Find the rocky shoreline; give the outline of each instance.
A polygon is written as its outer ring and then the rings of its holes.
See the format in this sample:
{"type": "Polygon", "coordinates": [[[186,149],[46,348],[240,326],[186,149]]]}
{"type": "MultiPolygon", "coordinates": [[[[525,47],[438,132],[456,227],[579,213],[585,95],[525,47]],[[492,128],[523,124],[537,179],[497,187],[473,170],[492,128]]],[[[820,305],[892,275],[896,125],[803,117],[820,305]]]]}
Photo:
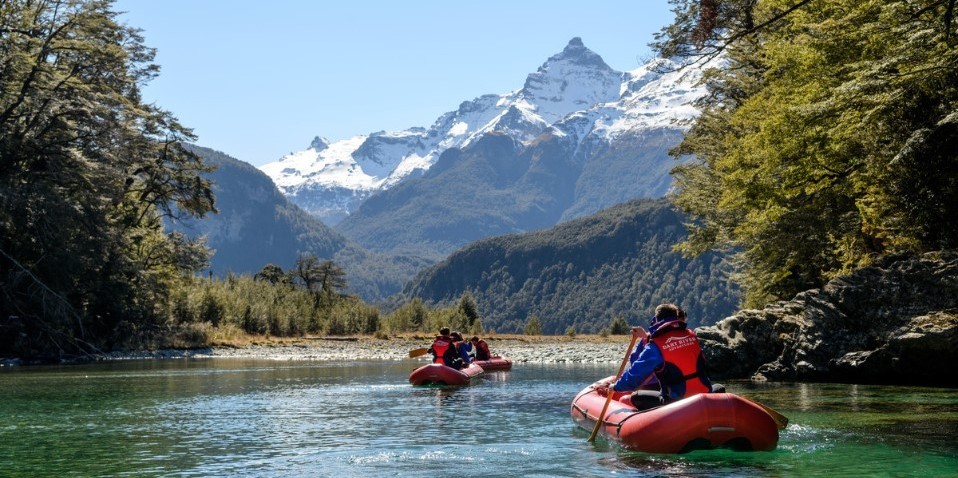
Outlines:
{"type": "Polygon", "coordinates": [[[958,371],[952,366],[958,359],[958,252],[941,252],[919,256],[905,255],[886,257],[872,265],[830,281],[824,288],[800,293],[792,300],[773,303],[760,310],[742,310],[712,326],[698,328],[697,332],[712,371],[731,377],[784,381],[835,381],[849,383],[868,383],[953,386],[958,382],[958,371]]]}

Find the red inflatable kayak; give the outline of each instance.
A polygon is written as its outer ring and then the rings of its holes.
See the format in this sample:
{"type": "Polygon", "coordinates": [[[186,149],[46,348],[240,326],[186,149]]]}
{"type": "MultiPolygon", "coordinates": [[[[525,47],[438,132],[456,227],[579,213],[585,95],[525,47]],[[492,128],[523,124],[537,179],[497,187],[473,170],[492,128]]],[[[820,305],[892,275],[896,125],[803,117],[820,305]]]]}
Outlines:
{"type": "Polygon", "coordinates": [[[512,360],[508,358],[499,356],[495,356],[487,360],[477,360],[471,363],[481,366],[486,371],[510,370],[512,366],[512,360]]]}
{"type": "MultiPolygon", "coordinates": [[[[627,393],[616,392],[606,411],[600,433],[627,448],[648,453],[681,453],[693,450],[725,447],[741,450],[769,451],[776,449],[779,436],[776,422],[762,407],[746,399],[730,393],[714,393],[697,395],[653,409],[640,412],[629,402],[627,393]],[[619,400],[625,396],[625,403],[619,400]]],[[[607,399],[594,392],[595,383],[580,392],[571,404],[571,417],[577,425],[590,431],[594,429],[598,414],[602,411],[607,399]]]]}
{"type": "Polygon", "coordinates": [[[483,373],[483,368],[475,364],[471,364],[466,368],[459,370],[437,363],[431,363],[418,368],[411,373],[409,377],[409,382],[414,385],[465,385],[470,383],[471,379],[480,375],[483,373]]]}

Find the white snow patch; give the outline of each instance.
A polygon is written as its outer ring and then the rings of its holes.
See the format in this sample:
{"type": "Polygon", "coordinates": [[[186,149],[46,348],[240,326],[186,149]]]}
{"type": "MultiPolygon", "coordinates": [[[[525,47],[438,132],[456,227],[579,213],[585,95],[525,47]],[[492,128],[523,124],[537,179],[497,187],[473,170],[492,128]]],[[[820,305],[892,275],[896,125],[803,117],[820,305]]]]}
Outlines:
{"type": "Polygon", "coordinates": [[[448,131],[447,136],[457,136],[465,134],[468,130],[469,126],[466,122],[459,121],[452,126],[448,131]]]}

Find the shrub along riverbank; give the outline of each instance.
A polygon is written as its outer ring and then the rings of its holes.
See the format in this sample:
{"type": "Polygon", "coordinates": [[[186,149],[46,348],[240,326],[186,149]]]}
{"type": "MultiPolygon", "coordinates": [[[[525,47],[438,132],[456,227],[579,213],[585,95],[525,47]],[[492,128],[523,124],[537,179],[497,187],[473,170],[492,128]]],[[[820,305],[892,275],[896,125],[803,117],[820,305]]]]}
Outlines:
{"type": "MultiPolygon", "coordinates": [[[[285,271],[274,265],[268,265],[257,275],[228,276],[224,279],[192,277],[185,277],[180,286],[172,292],[167,310],[162,312],[169,318],[165,323],[146,327],[125,323],[122,338],[107,344],[103,351],[178,348],[198,348],[216,345],[240,345],[260,342],[279,343],[301,340],[305,337],[340,337],[371,336],[381,338],[419,333],[424,337],[430,337],[441,327],[449,327],[466,335],[486,334],[475,302],[469,294],[463,294],[455,304],[444,307],[429,307],[416,298],[385,315],[378,307],[366,303],[356,296],[344,293],[346,282],[341,269],[330,261],[320,261],[315,256],[303,255],[293,270],[285,271]]],[[[628,329],[620,318],[606,329],[623,333],[628,329]]],[[[538,336],[538,318],[533,316],[530,320],[530,334],[538,336]]],[[[101,355],[101,350],[93,350],[93,355],[101,355]]]]}

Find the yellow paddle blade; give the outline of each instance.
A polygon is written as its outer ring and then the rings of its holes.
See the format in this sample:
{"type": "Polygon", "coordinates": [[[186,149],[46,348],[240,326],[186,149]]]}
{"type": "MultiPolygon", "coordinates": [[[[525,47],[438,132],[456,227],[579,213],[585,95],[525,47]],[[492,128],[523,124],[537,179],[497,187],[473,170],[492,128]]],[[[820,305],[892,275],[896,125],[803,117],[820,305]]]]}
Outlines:
{"type": "Polygon", "coordinates": [[[787,426],[788,422],[788,418],[774,410],[760,403],[752,401],[757,405],[767,412],[773,419],[778,427],[779,430],[784,430],[787,426]]]}
{"type": "Polygon", "coordinates": [[[428,348],[419,348],[417,349],[412,350],[408,353],[410,358],[418,357],[424,355],[428,352],[428,348]]]}

